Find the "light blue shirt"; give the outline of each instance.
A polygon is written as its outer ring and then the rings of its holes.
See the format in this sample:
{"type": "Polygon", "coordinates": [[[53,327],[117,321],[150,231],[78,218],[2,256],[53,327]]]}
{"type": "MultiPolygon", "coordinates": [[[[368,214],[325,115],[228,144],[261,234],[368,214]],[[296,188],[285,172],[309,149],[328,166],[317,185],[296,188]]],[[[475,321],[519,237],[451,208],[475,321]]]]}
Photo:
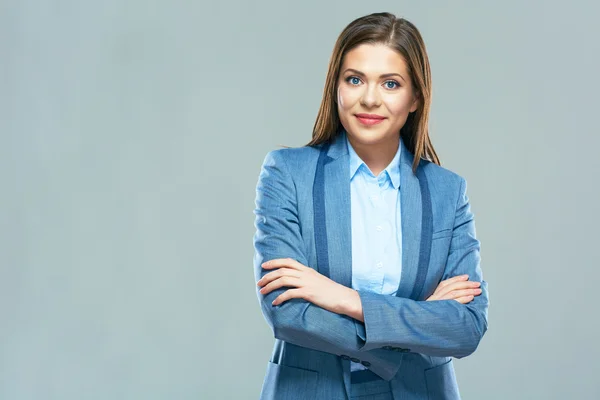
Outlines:
{"type": "MultiPolygon", "coordinates": [[[[399,191],[400,181],[399,165],[401,149],[400,143],[397,151],[391,163],[376,177],[351,146],[350,142],[346,139],[350,158],[349,162],[350,170],[352,247],[352,288],[356,290],[373,292],[387,295],[395,295],[398,288],[401,276],[402,245],[401,228],[400,195],[399,191]]],[[[351,362],[351,371],[366,369],[362,364],[351,362]]]]}

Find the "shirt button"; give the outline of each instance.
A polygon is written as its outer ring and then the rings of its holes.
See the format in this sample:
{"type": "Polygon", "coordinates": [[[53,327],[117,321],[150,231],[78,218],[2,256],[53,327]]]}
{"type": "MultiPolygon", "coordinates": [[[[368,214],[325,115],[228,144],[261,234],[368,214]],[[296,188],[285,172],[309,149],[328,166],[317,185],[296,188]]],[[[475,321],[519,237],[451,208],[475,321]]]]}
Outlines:
{"type": "Polygon", "coordinates": [[[383,264],[382,262],[379,262],[376,264],[377,268],[382,268],[383,264]]]}
{"type": "Polygon", "coordinates": [[[382,226],[378,226],[380,225],[376,226],[376,230],[378,231],[382,231],[382,226]]]}
{"type": "Polygon", "coordinates": [[[375,201],[379,199],[380,198],[376,195],[372,195],[374,196],[371,196],[371,200],[375,201]]]}

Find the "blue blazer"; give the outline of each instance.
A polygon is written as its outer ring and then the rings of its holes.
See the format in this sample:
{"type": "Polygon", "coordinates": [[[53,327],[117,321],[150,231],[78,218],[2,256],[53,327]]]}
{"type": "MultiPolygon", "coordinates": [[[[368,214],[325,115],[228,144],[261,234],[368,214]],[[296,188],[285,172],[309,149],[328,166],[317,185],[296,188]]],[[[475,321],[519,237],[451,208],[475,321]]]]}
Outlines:
{"type": "MultiPolygon", "coordinates": [[[[413,156],[402,142],[400,165],[400,185],[402,232],[402,277],[396,296],[359,291],[364,313],[364,323],[347,316],[331,312],[302,299],[293,299],[274,307],[270,303],[287,288],[278,289],[266,295],[257,292],[263,314],[276,339],[262,387],[261,399],[293,400],[346,399],[350,392],[350,360],[359,362],[390,383],[395,399],[460,399],[451,357],[462,358],[474,352],[487,329],[488,291],[480,267],[480,244],[475,235],[475,226],[466,191],[466,181],[459,175],[425,160],[420,161],[416,174],[412,170],[413,156]],[[481,282],[482,293],[466,305],[453,300],[425,301],[441,281],[461,274],[469,274],[469,280],[481,282]]],[[[277,149],[267,154],[259,176],[256,192],[254,255],[255,281],[270,271],[262,269],[261,263],[276,258],[291,258],[350,288],[352,271],[349,158],[344,131],[331,143],[313,147],[277,149]]]]}

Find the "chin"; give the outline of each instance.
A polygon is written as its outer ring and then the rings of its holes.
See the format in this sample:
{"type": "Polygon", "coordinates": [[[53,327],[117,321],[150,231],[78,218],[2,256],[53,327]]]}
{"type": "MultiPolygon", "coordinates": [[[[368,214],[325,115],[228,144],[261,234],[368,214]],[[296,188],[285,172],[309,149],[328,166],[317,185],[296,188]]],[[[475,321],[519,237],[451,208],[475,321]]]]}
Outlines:
{"type": "Polygon", "coordinates": [[[366,128],[361,126],[353,126],[350,130],[346,129],[349,137],[353,140],[359,143],[366,145],[372,144],[376,144],[388,141],[393,140],[393,136],[380,127],[366,128]]]}

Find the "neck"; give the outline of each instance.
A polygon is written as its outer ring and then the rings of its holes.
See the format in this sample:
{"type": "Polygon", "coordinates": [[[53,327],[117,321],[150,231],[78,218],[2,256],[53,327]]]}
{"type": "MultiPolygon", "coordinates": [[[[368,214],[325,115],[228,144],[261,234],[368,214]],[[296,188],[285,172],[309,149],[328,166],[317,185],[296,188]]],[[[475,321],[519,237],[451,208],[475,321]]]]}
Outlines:
{"type": "Polygon", "coordinates": [[[355,143],[352,138],[348,139],[354,150],[357,154],[365,163],[375,176],[378,176],[392,161],[398,149],[400,137],[396,136],[390,140],[385,142],[373,144],[365,144],[355,143]]]}

